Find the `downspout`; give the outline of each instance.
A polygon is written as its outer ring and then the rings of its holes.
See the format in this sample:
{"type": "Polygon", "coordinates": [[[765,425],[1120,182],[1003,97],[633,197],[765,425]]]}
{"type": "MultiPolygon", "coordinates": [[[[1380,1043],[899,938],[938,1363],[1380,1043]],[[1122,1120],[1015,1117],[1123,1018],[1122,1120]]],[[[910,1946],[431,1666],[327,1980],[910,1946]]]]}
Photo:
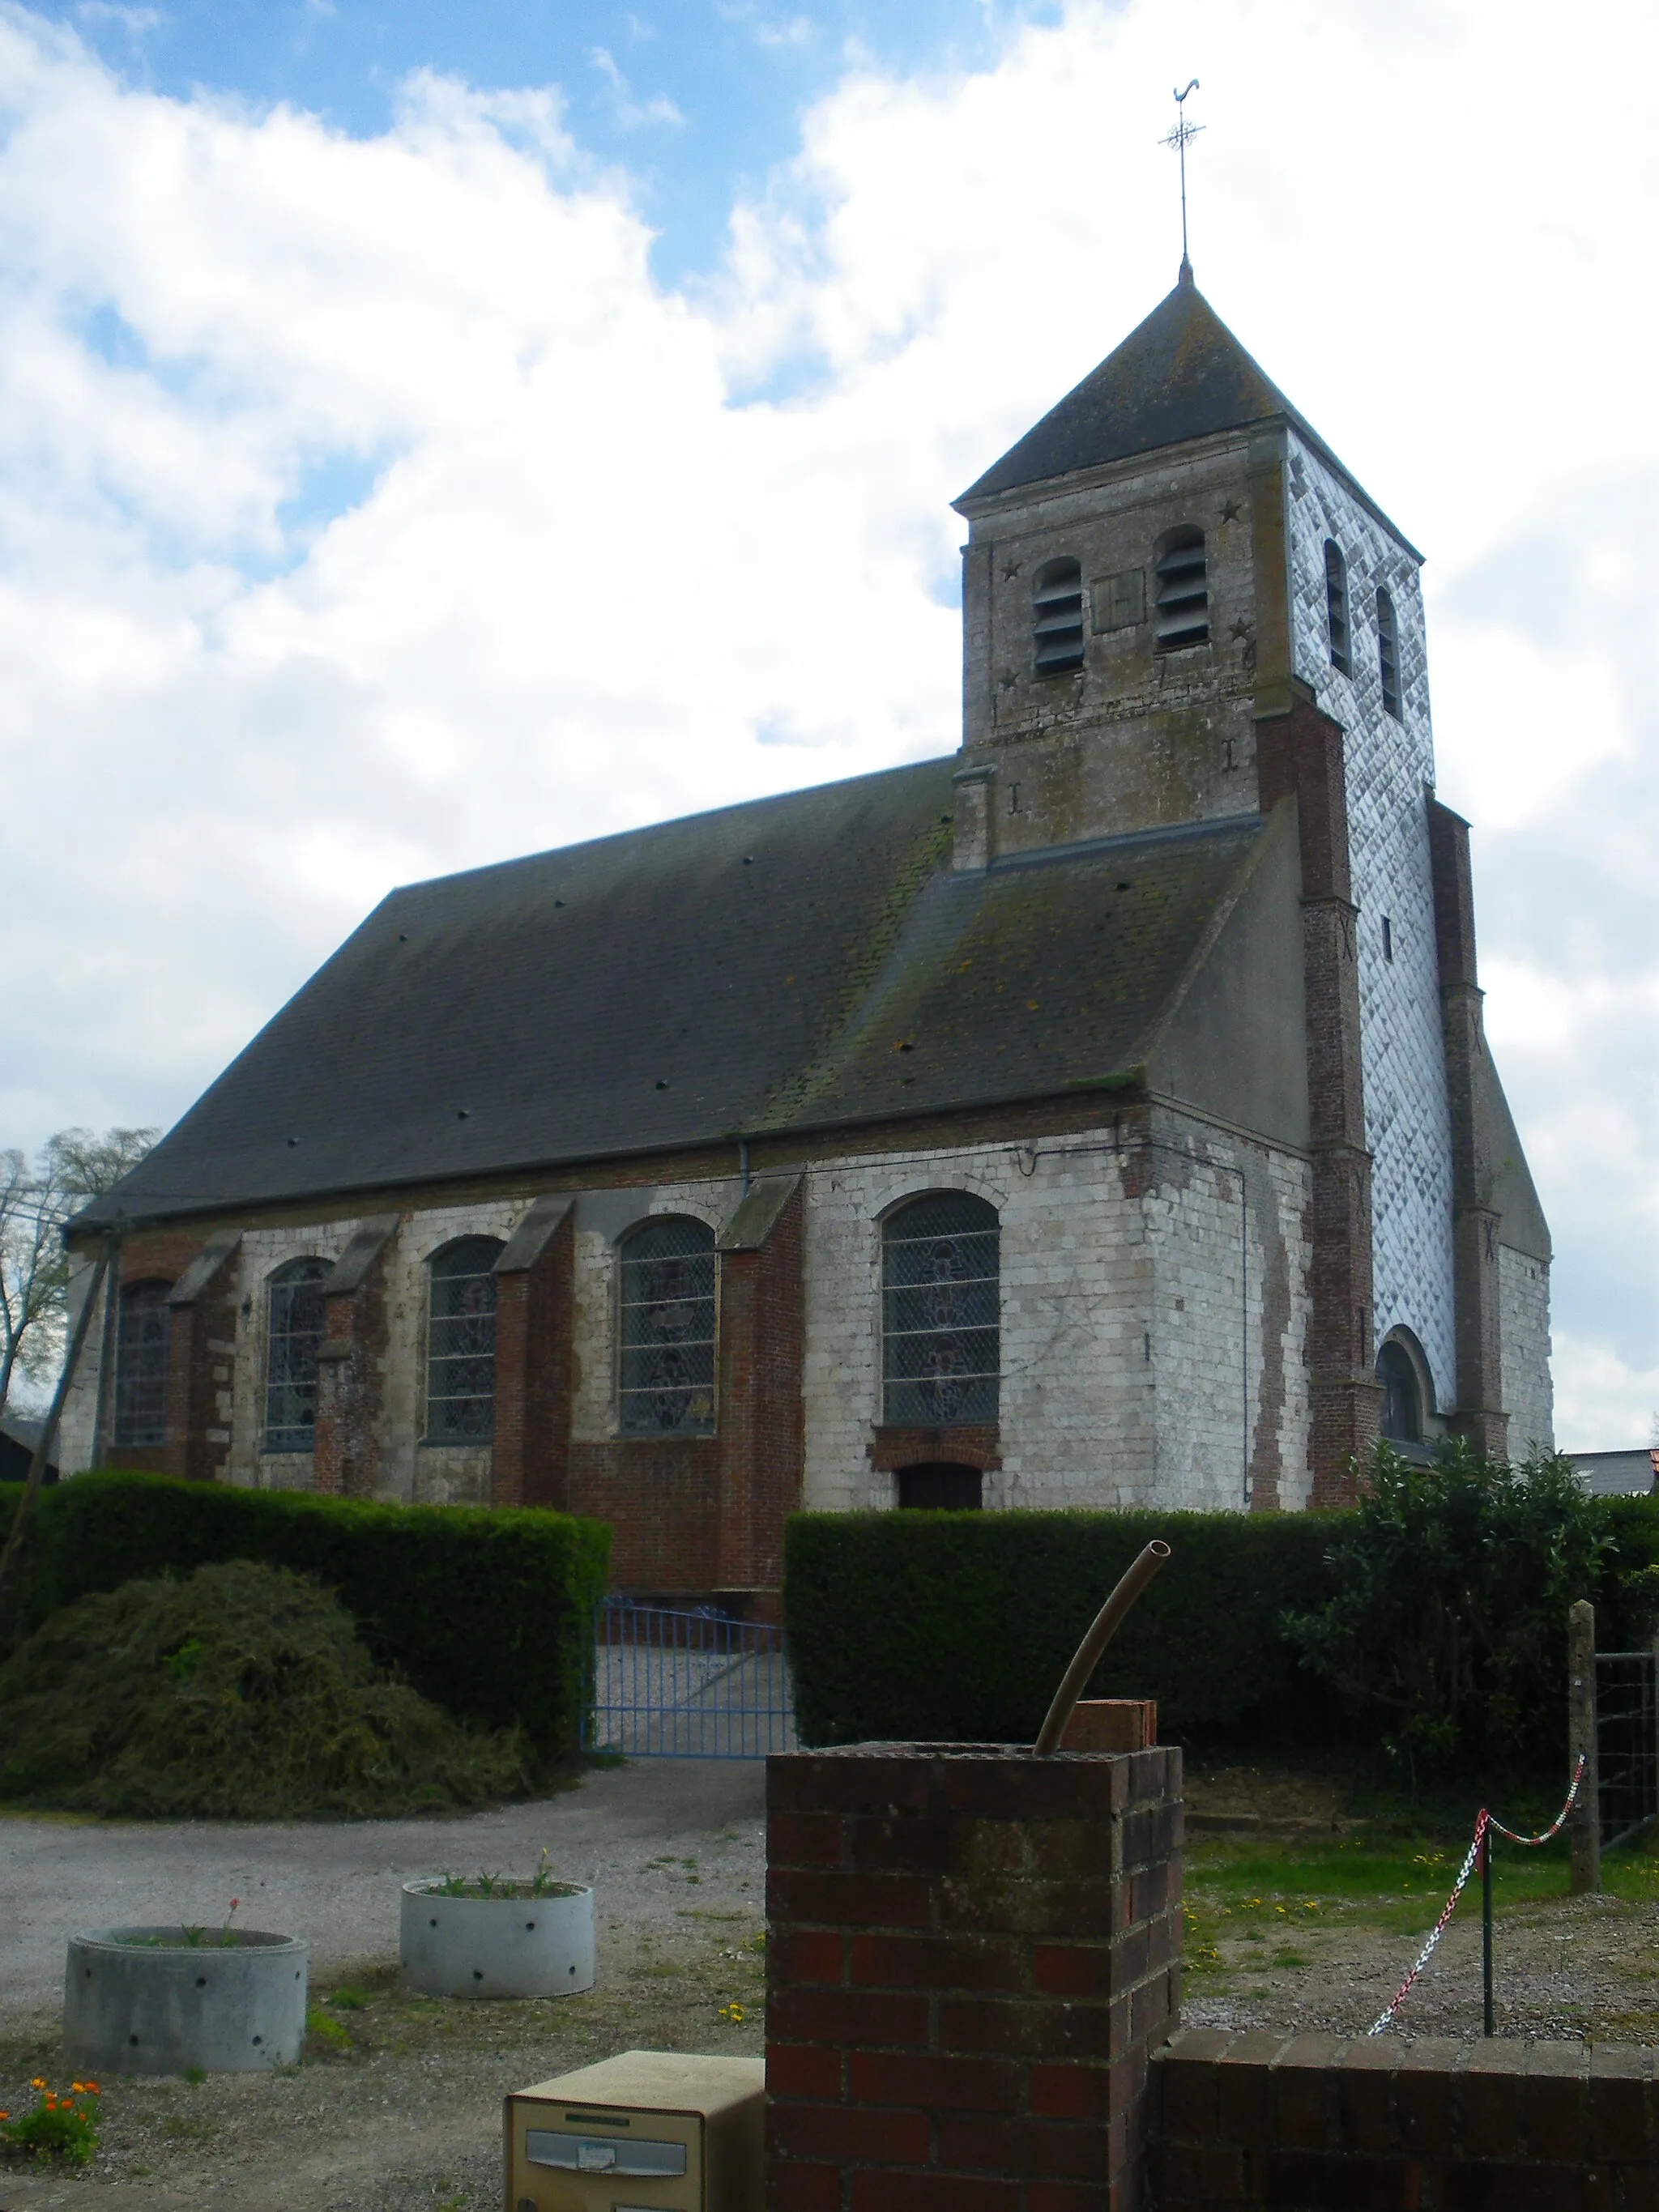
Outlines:
{"type": "Polygon", "coordinates": [[[750,1185],[750,1148],[747,1139],[739,1139],[738,1146],[740,1176],[740,1196],[744,1198],[748,1195],[750,1185]]]}

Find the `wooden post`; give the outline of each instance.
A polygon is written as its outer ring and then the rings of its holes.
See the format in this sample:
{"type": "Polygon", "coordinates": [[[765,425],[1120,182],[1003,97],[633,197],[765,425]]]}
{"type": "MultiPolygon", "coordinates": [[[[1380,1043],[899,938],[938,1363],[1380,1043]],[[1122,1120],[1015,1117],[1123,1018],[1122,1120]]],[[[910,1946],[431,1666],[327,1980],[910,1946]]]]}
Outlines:
{"type": "Polygon", "coordinates": [[[1600,1822],[1597,1764],[1595,1648],[1595,1609],[1588,1601],[1579,1601],[1571,1607],[1569,1618],[1569,1778],[1576,1770],[1581,1755],[1586,1763],[1570,1826],[1571,1856],[1571,1887],[1574,1894],[1600,1891],[1600,1822]]]}

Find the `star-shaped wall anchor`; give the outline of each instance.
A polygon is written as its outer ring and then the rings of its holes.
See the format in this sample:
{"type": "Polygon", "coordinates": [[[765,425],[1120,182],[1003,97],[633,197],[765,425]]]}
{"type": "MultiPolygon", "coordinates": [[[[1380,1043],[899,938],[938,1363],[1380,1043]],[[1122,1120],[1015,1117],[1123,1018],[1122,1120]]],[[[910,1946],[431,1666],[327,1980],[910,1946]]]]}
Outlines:
{"type": "Polygon", "coordinates": [[[1239,517],[1242,513],[1242,504],[1237,499],[1231,496],[1224,500],[1219,518],[1224,525],[1239,517]]]}
{"type": "Polygon", "coordinates": [[[1240,617],[1235,619],[1229,626],[1229,635],[1237,641],[1242,642],[1249,639],[1253,626],[1245,619],[1240,617]]]}
{"type": "Polygon", "coordinates": [[[1006,563],[1003,573],[1003,580],[1011,582],[1016,580],[1020,571],[1021,564],[1018,560],[1011,560],[1006,563]]]}
{"type": "Polygon", "coordinates": [[[1016,688],[1018,678],[1014,672],[1006,670],[1000,677],[1000,686],[1004,692],[1016,688]]]}

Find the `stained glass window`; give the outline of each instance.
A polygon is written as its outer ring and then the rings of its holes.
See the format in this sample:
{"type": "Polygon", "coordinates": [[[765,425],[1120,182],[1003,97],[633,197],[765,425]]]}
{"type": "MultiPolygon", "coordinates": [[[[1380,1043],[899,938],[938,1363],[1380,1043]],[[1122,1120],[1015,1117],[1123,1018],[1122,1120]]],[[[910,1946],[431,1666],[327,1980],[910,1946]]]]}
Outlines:
{"type": "Polygon", "coordinates": [[[320,1283],[331,1269],[330,1261],[306,1257],[288,1264],[272,1275],[268,1286],[264,1450],[271,1452],[310,1450],[313,1448],[317,1404],[318,1350],[325,1334],[325,1316],[320,1283]]]}
{"type": "Polygon", "coordinates": [[[113,1419],[113,1443],[118,1448],[160,1447],[166,1442],[166,1410],[170,1319],[167,1300],[172,1285],[166,1281],[149,1280],[125,1284],[118,1298],[113,1419]]]}
{"type": "Polygon", "coordinates": [[[968,1194],[951,1192],[917,1200],[888,1218],[884,1234],[884,1419],[889,1425],[939,1426],[995,1421],[999,1413],[1000,1321],[1000,1229],[996,1210],[985,1200],[968,1194]]]}
{"type": "Polygon", "coordinates": [[[472,1237],[451,1245],[431,1260],[427,1382],[427,1440],[434,1443],[482,1443],[492,1440],[495,1402],[495,1264],[503,1248],[496,1239],[472,1237]]]}
{"type": "Polygon", "coordinates": [[[621,1334],[620,1425],[624,1432],[637,1434],[705,1434],[714,1430],[716,1263],[713,1231],[702,1223],[678,1217],[656,1219],[629,1235],[622,1247],[620,1306],[621,1334]]]}

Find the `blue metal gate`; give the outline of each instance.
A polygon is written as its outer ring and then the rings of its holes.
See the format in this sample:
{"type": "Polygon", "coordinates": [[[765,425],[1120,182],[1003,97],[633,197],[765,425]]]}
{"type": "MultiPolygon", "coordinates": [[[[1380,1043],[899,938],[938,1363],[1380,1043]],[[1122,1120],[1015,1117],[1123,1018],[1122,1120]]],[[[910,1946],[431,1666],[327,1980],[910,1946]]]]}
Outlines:
{"type": "Polygon", "coordinates": [[[594,1623],[594,1704],[587,1747],[630,1757],[757,1759],[797,1746],[781,1628],[744,1621],[709,1610],[678,1612],[608,1597],[596,1609],[594,1623]]]}

